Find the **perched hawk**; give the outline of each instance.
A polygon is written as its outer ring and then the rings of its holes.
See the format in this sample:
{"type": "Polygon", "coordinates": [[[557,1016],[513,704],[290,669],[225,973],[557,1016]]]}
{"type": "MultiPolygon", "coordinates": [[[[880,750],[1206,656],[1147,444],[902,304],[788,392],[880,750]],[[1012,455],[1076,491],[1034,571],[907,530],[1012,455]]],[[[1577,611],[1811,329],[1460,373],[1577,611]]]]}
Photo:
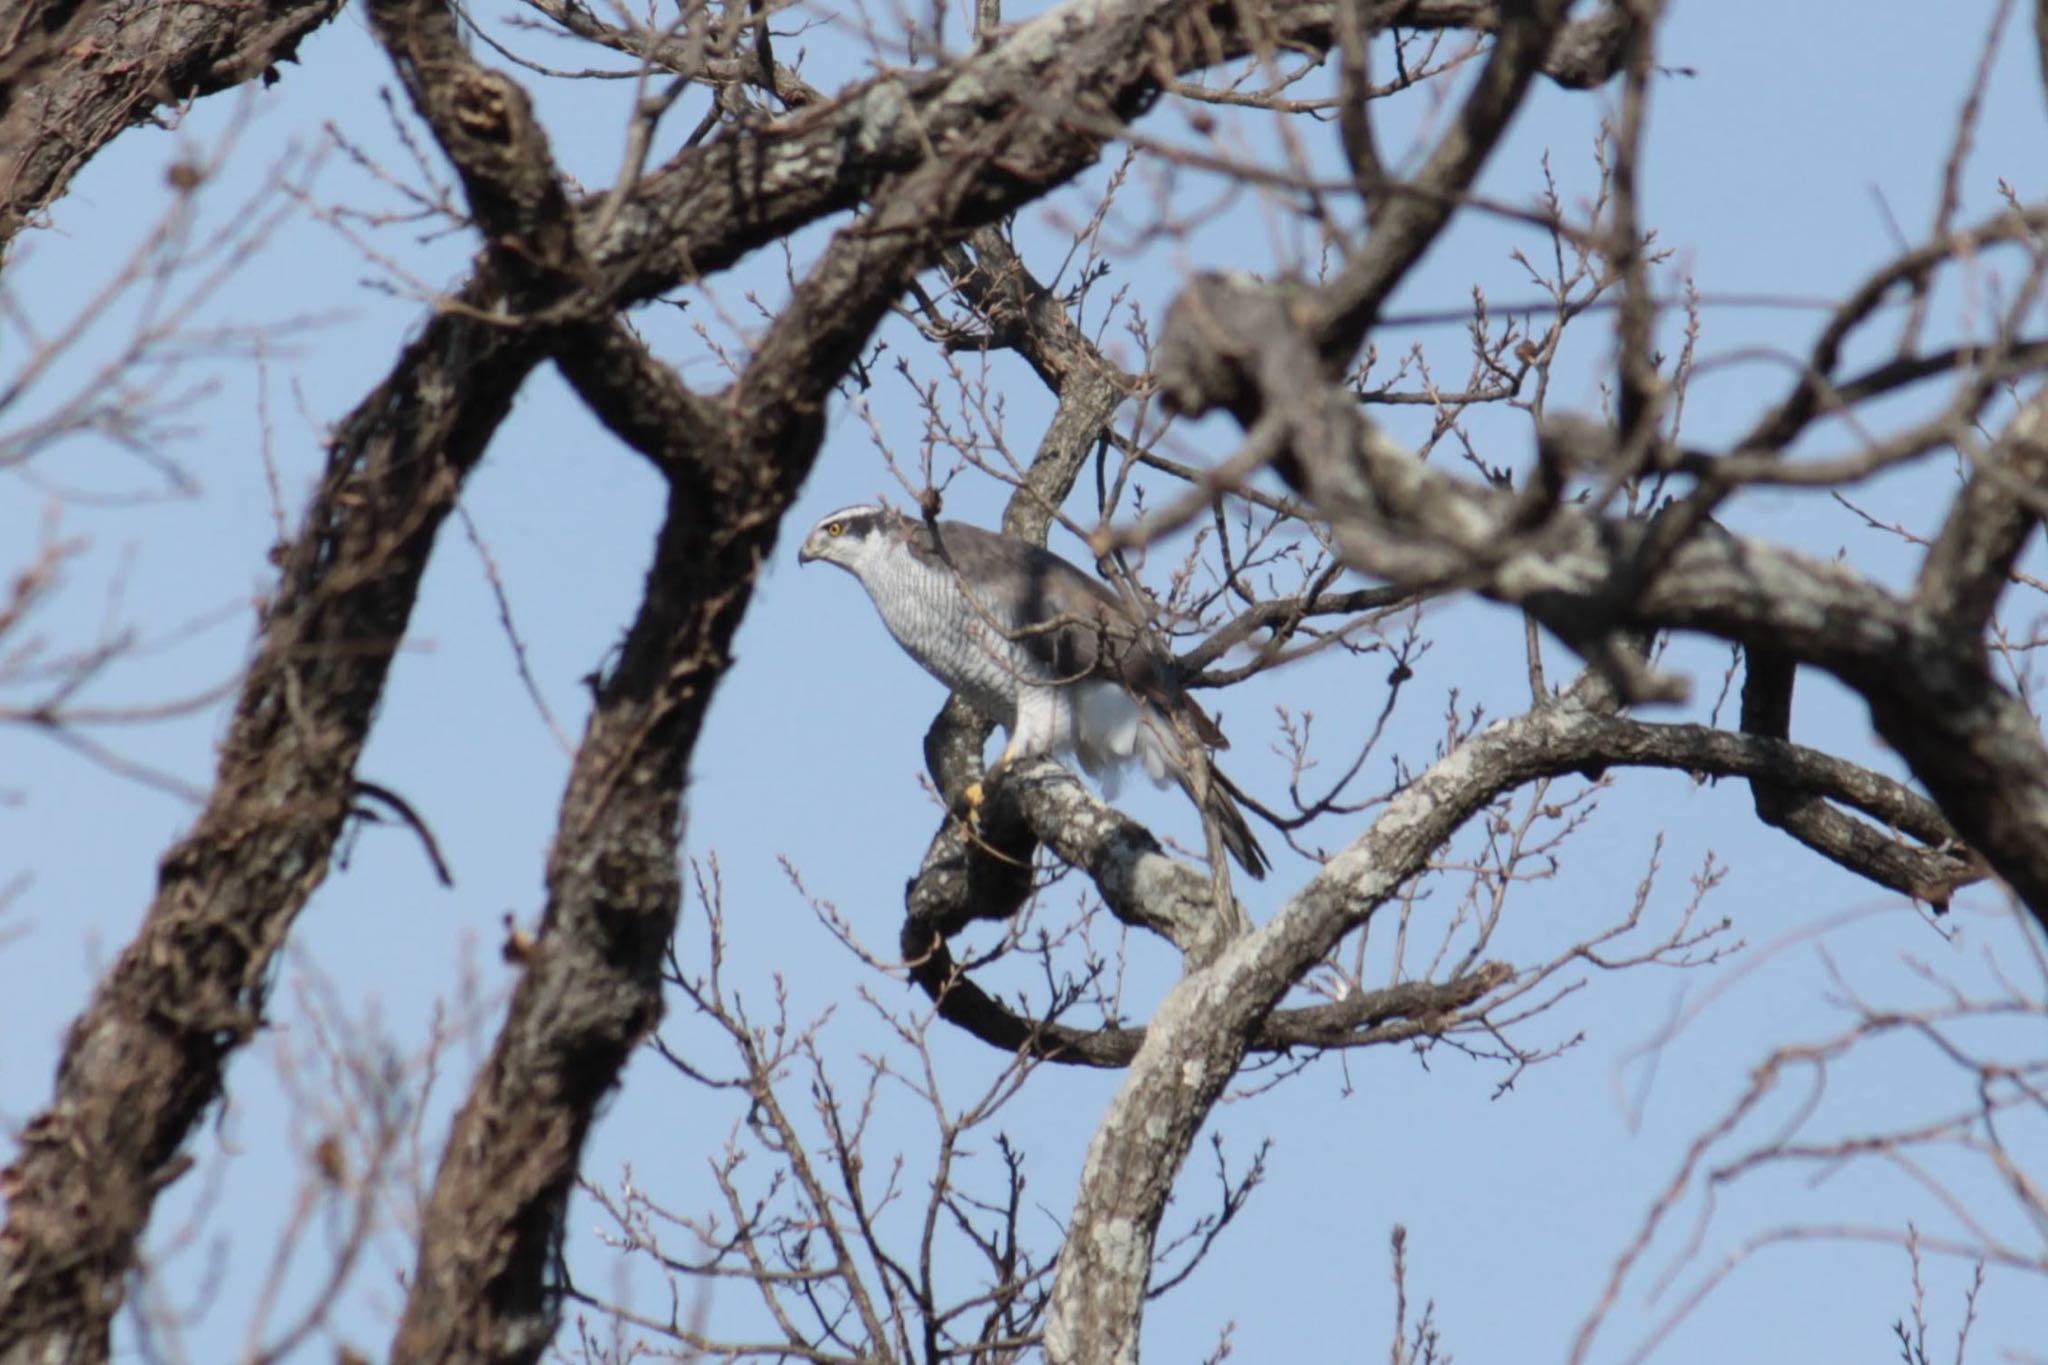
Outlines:
{"type": "Polygon", "coordinates": [[[1009,733],[998,768],[1020,758],[1071,752],[1112,796],[1121,763],[1138,757],[1155,783],[1176,782],[1214,822],[1230,855],[1253,877],[1262,877],[1269,863],[1228,789],[1207,767],[1207,750],[1228,746],[1216,724],[1177,686],[1169,661],[1149,643],[1142,624],[1107,585],[1044,548],[951,520],[930,524],[866,504],[833,512],[814,525],[798,553],[799,564],[821,559],[844,568],[860,580],[898,643],[929,672],[1009,733]]]}

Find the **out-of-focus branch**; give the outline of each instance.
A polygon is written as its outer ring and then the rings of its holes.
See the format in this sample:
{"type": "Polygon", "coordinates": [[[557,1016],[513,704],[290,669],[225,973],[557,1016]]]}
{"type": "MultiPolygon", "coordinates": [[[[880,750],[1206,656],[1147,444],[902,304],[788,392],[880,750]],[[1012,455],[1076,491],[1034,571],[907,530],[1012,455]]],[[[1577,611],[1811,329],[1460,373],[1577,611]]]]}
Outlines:
{"type": "Polygon", "coordinates": [[[2048,87],[2048,0],[2037,0],[2035,7],[2034,26],[2036,41],[2038,62],[2044,87],[2048,87]]]}
{"type": "Polygon", "coordinates": [[[164,855],[157,892],[137,936],[100,983],[67,1037],[51,1105],[21,1129],[17,1156],[1,1175],[9,1218],[0,1236],[0,1361],[102,1359],[127,1269],[157,1193],[188,1165],[179,1148],[220,1094],[224,1064],[261,1022],[275,958],[296,915],[322,880],[357,789],[354,771],[438,529],[539,352],[524,338],[474,319],[494,299],[518,293],[485,271],[461,299],[471,308],[434,317],[334,436],[327,466],[263,617],[260,638],[223,746],[216,783],[192,830],[164,855]]]}
{"type": "Polygon", "coordinates": [[[615,319],[561,328],[553,357],[558,368],[611,432],[665,473],[678,477],[714,446],[715,409],[701,397],[688,390],[670,366],[657,359],[623,320],[615,319]]]}
{"type": "Polygon", "coordinates": [[[259,78],[275,80],[277,64],[294,59],[300,39],[341,12],[340,0],[275,0],[259,5],[218,5],[179,0],[168,3],[132,3],[128,0],[33,0],[11,8],[0,30],[0,261],[20,231],[65,192],[74,174],[104,146],[130,127],[149,122],[164,109],[259,78]]]}
{"type": "MultiPolygon", "coordinates": [[[[673,704],[679,651],[713,659],[688,590],[709,567],[702,552],[714,508],[692,499],[661,535],[646,602],[600,695],[575,764],[549,871],[550,902],[501,1032],[457,1117],[421,1221],[418,1261],[391,1358],[398,1361],[515,1360],[536,1357],[554,1333],[555,1291],[549,1286],[562,1215],[591,1118],[628,1054],[660,1015],[659,959],[674,925],[680,894],[672,850],[680,818],[681,765],[702,714],[673,704]]],[[[454,162],[487,241],[485,260],[525,283],[530,313],[579,319],[599,309],[559,175],[524,90],[471,58],[452,11],[432,1],[383,0],[369,10],[374,30],[440,145],[454,162]]],[[[620,340],[601,325],[571,325],[553,334],[583,346],[596,331],[600,354],[618,352],[620,340]]]]}
{"type": "Polygon", "coordinates": [[[1917,600],[1936,616],[1949,622],[1960,637],[1978,641],[2040,516],[2037,499],[2048,489],[2048,389],[2043,389],[2016,415],[1981,467],[1973,470],[1926,555],[1916,589],[1917,600]]]}
{"type": "Polygon", "coordinates": [[[101,1358],[135,1244],[158,1191],[184,1169],[179,1147],[220,1091],[224,1063],[261,1022],[274,958],[298,912],[321,880],[358,786],[354,770],[439,526],[539,352],[528,337],[478,320],[504,306],[534,307],[528,276],[496,273],[489,262],[448,310],[435,317],[333,439],[328,466],[262,621],[262,634],[224,745],[216,785],[192,831],[165,856],[158,892],[137,938],[103,980],[67,1039],[52,1106],[23,1128],[18,1156],[7,1169],[8,1224],[0,1236],[0,1360],[101,1358]]]}
{"type": "Polygon", "coordinates": [[[1368,227],[1376,223],[1385,209],[1379,193],[1387,177],[1371,123],[1369,65],[1372,34],[1367,28],[1361,0],[1340,0],[1337,11],[1340,139],[1357,191],[1364,204],[1368,227]]]}
{"type": "MultiPolygon", "coordinates": [[[[967,129],[943,158],[922,160],[873,186],[872,209],[836,237],[769,326],[735,385],[715,400],[696,402],[615,326],[598,340],[655,387],[652,404],[622,394],[618,381],[589,373],[589,356],[566,358],[564,368],[615,432],[669,473],[672,495],[639,612],[599,697],[573,767],[548,865],[548,903],[505,1027],[456,1122],[423,1227],[420,1266],[392,1356],[395,1361],[529,1360],[547,1345],[559,1311],[559,1287],[548,1273],[584,1134],[635,1042],[660,1017],[659,959],[681,903],[674,858],[686,767],[711,697],[730,663],[730,643],[784,515],[819,448],[826,399],[890,305],[947,237],[974,222],[985,194],[1028,196],[1032,182],[1013,180],[1020,166],[1066,167],[1074,140],[1055,125],[994,121],[967,129]],[[656,410],[683,415],[680,429],[648,418],[656,410]]],[[[466,70],[467,55],[440,50],[400,54],[401,70],[431,71],[450,90],[500,91],[498,82],[466,70]]],[[[588,305],[566,295],[542,325],[562,345],[575,345],[588,305]]],[[[431,14],[391,25],[389,43],[432,42],[443,21],[431,14]]],[[[526,200],[489,190],[516,213],[526,200]]]]}
{"type": "Polygon", "coordinates": [[[1510,495],[1419,462],[1359,413],[1333,385],[1320,394],[1286,377],[1306,343],[1284,294],[1212,278],[1196,281],[1169,317],[1160,348],[1160,389],[1184,411],[1226,406],[1255,429],[1283,428],[1288,456],[1276,466],[1328,518],[1336,543],[1353,568],[1401,584],[1453,583],[1520,607],[1600,666],[1634,699],[1668,696],[1683,683],[1633,669],[1613,648],[1616,631],[1684,628],[1771,650],[1833,673],[1866,699],[1881,733],[1905,757],[1955,830],[2048,924],[2048,758],[2034,717],[1991,676],[1980,641],[1963,641],[1927,608],[1887,593],[1842,566],[1819,562],[1706,525],[1653,558],[1642,553],[1657,524],[1555,506],[1527,526],[1510,495]],[[1220,318],[1231,319],[1231,335],[1219,334],[1220,318]]]}
{"type": "MultiPolygon", "coordinates": [[[[1139,113],[1157,90],[1158,33],[1186,31],[1194,0],[1129,0],[1102,6],[1063,6],[939,71],[881,79],[840,100],[688,149],[638,184],[626,204],[579,204],[569,222],[518,89],[456,52],[448,17],[416,7],[384,6],[400,68],[460,172],[488,241],[477,273],[450,296],[342,429],[265,623],[206,811],[165,860],[161,888],[142,929],[71,1032],[51,1108],[25,1126],[10,1176],[9,1224],[0,1237],[0,1358],[88,1358],[104,1350],[106,1323],[155,1192],[177,1173],[180,1144],[219,1092],[222,1064],[260,1018],[270,966],[293,918],[322,877],[356,785],[353,769],[439,525],[533,364],[608,306],[647,298],[718,269],[794,228],[873,199],[878,207],[797,295],[720,413],[731,434],[691,475],[712,498],[666,533],[657,560],[668,584],[693,583],[671,646],[688,667],[663,675],[641,654],[613,682],[691,689],[679,713],[609,756],[592,747],[583,800],[649,780],[633,818],[672,837],[662,801],[672,756],[687,751],[774,526],[813,455],[825,394],[888,300],[948,235],[1000,216],[1093,162],[1101,141],[1068,125],[1059,111],[1080,105],[1120,120],[1139,113]],[[603,216],[604,238],[579,244],[577,224],[603,216]],[[627,750],[652,763],[610,766],[627,750]]],[[[459,1128],[451,1157],[536,1155],[491,1207],[549,1208],[596,1090],[577,1084],[528,1146],[473,1145],[459,1128]]],[[[519,1223],[515,1242],[482,1249],[529,1288],[541,1282],[549,1220],[519,1223]]],[[[514,1029],[493,1075],[512,1078],[548,1050],[514,1029]]],[[[603,886],[554,889],[564,924],[605,899],[603,886]]],[[[1193,70],[1223,55],[1201,43],[1173,52],[1172,66],[1193,70]]],[[[608,1040],[626,1036],[645,1001],[622,997],[608,1040]]],[[[592,940],[540,956],[543,963],[591,962],[592,940]]],[[[1315,7],[1281,9],[1282,24],[1323,22],[1315,7]]],[[[1225,14],[1211,16],[1238,48],[1253,41],[1225,14]]],[[[539,1300],[507,1301],[507,1322],[539,1300]]],[[[659,935],[655,922],[607,931],[659,935]]],[[[526,1079],[543,1088],[555,1073],[541,1067],[526,1079]]],[[[665,895],[644,904],[658,922],[665,895]]],[[[453,1310],[444,1322],[480,1327],[453,1310]]]]}
{"type": "Polygon", "coordinates": [[[159,893],[139,936],[104,980],[68,1040],[52,1108],[28,1125],[9,1173],[9,1222],[0,1237],[0,1359],[88,1359],[105,1352],[106,1325],[156,1192],[181,1169],[177,1152],[191,1127],[219,1095],[223,1064],[261,1020],[273,960],[297,912],[320,881],[359,784],[353,771],[439,527],[540,351],[534,334],[504,325],[504,314],[538,313],[559,299],[575,258],[565,202],[521,93],[467,65],[451,22],[429,18],[391,34],[427,115],[444,134],[493,242],[474,278],[401,354],[392,374],[341,427],[297,544],[290,549],[224,749],[215,789],[193,831],[166,856],[159,893]]]}
{"type": "Polygon", "coordinates": [[[1756,453],[1775,458],[1816,419],[1830,410],[1831,381],[1850,337],[1872,318],[1900,285],[1925,277],[1934,267],[1953,259],[1968,257],[1998,243],[2033,243],[2048,226],[2048,208],[2036,207],[2019,210],[2006,209],[1969,228],[1949,233],[1901,255],[1876,270],[1845,298],[1816,337],[1806,365],[1788,396],[1766,411],[1733,448],[1737,454],[1756,453]]]}
{"type": "Polygon", "coordinates": [[[1056,410],[1018,491],[1006,505],[1003,531],[1042,545],[1089,452],[1093,451],[1120,403],[1139,389],[1140,381],[1112,362],[1076,325],[1067,306],[1034,276],[1000,227],[985,227],[972,234],[965,244],[942,257],[962,297],[985,319],[995,339],[1021,355],[1058,399],[1056,410]]]}
{"type": "Polygon", "coordinates": [[[1497,41],[1474,86],[1408,192],[1378,205],[1370,238],[1323,293],[1314,328],[1320,353],[1341,365],[1347,362],[1376,318],[1379,307],[1428,248],[1458,208],[1458,194],[1468,189],[1523,99],[1549,51],[1569,5],[1560,0],[1500,0],[1497,41]]]}
{"type": "Polygon", "coordinates": [[[1623,82],[1620,118],[1611,131],[1611,226],[1606,255],[1620,278],[1621,300],[1616,318],[1617,446],[1618,465],[1608,476],[1615,481],[1640,468],[1656,440],[1663,385],[1656,371],[1655,312],[1647,260],[1648,244],[1639,213],[1639,174],[1643,161],[1650,83],[1654,74],[1654,34],[1662,0],[1636,0],[1622,7],[1633,21],[1623,30],[1623,82]]]}
{"type": "MultiPolygon", "coordinates": [[[[1932,808],[1923,813],[1894,805],[1884,815],[1895,827],[1908,828],[1930,846],[1916,848],[1834,808],[1812,788],[1802,789],[1753,775],[1750,784],[1758,817],[1843,867],[1943,911],[1956,890],[1987,875],[1981,862],[1962,848],[1932,808]],[[1897,818],[1910,813],[1922,815],[1918,820],[1897,818]]],[[[1792,659],[1754,645],[1747,650],[1748,665],[1742,698],[1742,727],[1747,734],[1781,740],[1788,737],[1795,670],[1792,659]]],[[[1921,798],[1899,789],[1913,806],[1927,805],[1921,798]]]]}
{"type": "Polygon", "coordinates": [[[1743,1091],[1695,1139],[1611,1269],[1598,1301],[1579,1327],[1568,1360],[1574,1365],[1588,1360],[1626,1287],[1689,1197],[1697,1201],[1697,1219],[1658,1278],[1659,1316],[1630,1355],[1644,1360],[1709,1296],[1761,1251],[1789,1242],[1901,1243],[1916,1260],[1921,1250],[1997,1266],[2038,1277],[2048,1270],[2036,1235],[2010,1236],[2006,1228],[2038,1228],[2048,1215],[2048,1200],[2008,1137],[2041,1109],[2043,1065],[2035,1049],[2005,1049],[1985,1039],[2037,1038],[2048,1011],[2038,974],[2000,964],[1981,985],[1957,979],[1949,971],[1930,971],[1914,983],[1919,1001],[1875,1004],[1849,974],[1829,960],[1831,995],[1853,1018],[1841,1032],[1784,1043],[1751,1065],[1743,1091]],[[1733,1249],[1704,1263],[1700,1250],[1729,1188],[1770,1169],[1839,1178],[1865,1162],[1910,1170],[1917,1184],[1954,1215],[1953,1232],[1925,1239],[1910,1221],[1904,1229],[1883,1219],[1815,1226],[1789,1211],[1773,1227],[1734,1241],[1733,1249]],[[1831,1112],[1827,1100],[1857,1090],[1839,1079],[1881,1049],[1889,1067],[1911,1066],[1917,1079],[1906,1106],[1875,1117],[1831,1112]],[[1761,1139],[1752,1120],[1789,1094],[1800,1096],[1761,1139]]]}
{"type": "MultiPolygon", "coordinates": [[[[828,214],[848,210],[870,198],[880,178],[914,167],[930,153],[990,127],[1009,124],[1006,175],[961,182],[948,220],[963,227],[988,223],[1092,164],[1105,137],[1156,99],[1160,76],[1190,72],[1285,44],[1329,51],[1335,44],[1335,6],[1325,0],[1286,0],[1251,15],[1193,0],[1121,0],[1117,3],[1060,6],[1007,32],[998,43],[935,70],[881,77],[846,96],[814,103],[792,87],[794,113],[684,151],[640,180],[618,210],[602,209],[608,231],[589,247],[621,302],[639,301],[724,267],[749,250],[828,214]],[[1160,35],[1198,33],[1202,41],[1160,41],[1160,35]]],[[[1558,69],[1576,83],[1612,66],[1611,9],[1561,29],[1553,15],[1532,49],[1537,30],[1511,23],[1502,38],[1516,71],[1558,69]]],[[[1391,6],[1373,16],[1378,26],[1501,29],[1499,4],[1419,1],[1391,6]]],[[[612,31],[615,46],[715,80],[748,79],[740,65],[712,72],[686,44],[666,45],[655,32],[612,31]]],[[[1455,183],[1466,159],[1484,152],[1472,141],[1502,110],[1505,87],[1490,87],[1467,128],[1424,173],[1433,193],[1437,169],[1455,183]]],[[[603,30],[586,12],[561,10],[587,37],[603,30]]],[[[1521,72],[1512,92],[1517,100],[1530,72],[1521,72]]],[[[1540,0],[1538,10],[1563,9],[1557,0],[1540,0]]],[[[1372,271],[1377,282],[1385,272],[1389,257],[1372,271]]]]}
{"type": "Polygon", "coordinates": [[[1273,638],[1284,640],[1311,617],[1344,616],[1397,609],[1416,602],[1416,594],[1400,588],[1378,587],[1261,600],[1248,607],[1192,649],[1177,658],[1178,666],[1193,675],[1221,660],[1229,651],[1248,642],[1262,632],[1270,632],[1273,638]]]}
{"type": "Polygon", "coordinates": [[[384,47],[414,106],[454,165],[484,239],[486,258],[527,282],[530,299],[570,298],[588,308],[580,292],[591,280],[576,237],[576,223],[544,130],[535,118],[528,95],[514,80],[473,60],[464,44],[462,27],[455,13],[441,4],[378,0],[367,8],[375,35],[384,47]]]}

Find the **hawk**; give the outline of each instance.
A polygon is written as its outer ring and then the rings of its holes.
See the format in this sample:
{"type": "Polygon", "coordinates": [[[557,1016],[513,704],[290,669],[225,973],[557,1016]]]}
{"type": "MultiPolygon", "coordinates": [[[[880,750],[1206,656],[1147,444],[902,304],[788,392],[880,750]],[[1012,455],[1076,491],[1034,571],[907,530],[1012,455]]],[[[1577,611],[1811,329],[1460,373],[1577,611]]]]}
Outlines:
{"type": "Polygon", "coordinates": [[[1215,825],[1228,852],[1250,876],[1261,878],[1269,864],[1229,788],[1208,766],[1208,751],[1228,746],[1219,728],[1178,685],[1169,659],[1150,642],[1143,624],[1107,585],[1042,547],[956,521],[923,522],[882,507],[860,504],[828,514],[812,528],[798,553],[799,564],[822,561],[841,566],[861,582],[894,638],[918,663],[1009,735],[993,773],[1016,759],[1071,752],[1112,797],[1122,763],[1137,758],[1158,786],[1172,780],[1215,825]]]}

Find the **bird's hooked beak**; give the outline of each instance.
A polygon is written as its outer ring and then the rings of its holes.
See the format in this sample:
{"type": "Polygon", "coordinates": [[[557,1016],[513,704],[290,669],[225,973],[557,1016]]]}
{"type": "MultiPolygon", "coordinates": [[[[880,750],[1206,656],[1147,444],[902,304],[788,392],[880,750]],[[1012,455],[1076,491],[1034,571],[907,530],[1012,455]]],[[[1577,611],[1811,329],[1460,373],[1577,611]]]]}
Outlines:
{"type": "Polygon", "coordinates": [[[818,558],[812,551],[812,539],[808,536],[799,549],[797,556],[797,561],[800,567],[818,558]]]}

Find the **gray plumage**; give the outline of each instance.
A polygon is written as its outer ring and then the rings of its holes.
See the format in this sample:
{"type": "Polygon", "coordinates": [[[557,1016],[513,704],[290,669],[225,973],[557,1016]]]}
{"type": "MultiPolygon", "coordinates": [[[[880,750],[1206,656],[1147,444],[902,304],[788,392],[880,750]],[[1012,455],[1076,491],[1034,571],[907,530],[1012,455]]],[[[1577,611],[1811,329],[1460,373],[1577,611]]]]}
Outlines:
{"type": "Polygon", "coordinates": [[[1207,750],[1228,747],[1213,721],[1178,686],[1168,661],[1152,646],[1141,623],[1106,584],[1039,546],[954,521],[920,522],[885,508],[862,505],[836,511],[816,523],[799,551],[799,563],[821,560],[845,568],[861,582],[896,641],[930,673],[1009,733],[998,767],[1020,758],[1071,752],[1112,798],[1123,762],[1140,760],[1155,783],[1175,782],[1214,822],[1230,855],[1253,877],[1262,877],[1268,862],[1227,787],[1207,765],[1207,750]]]}

